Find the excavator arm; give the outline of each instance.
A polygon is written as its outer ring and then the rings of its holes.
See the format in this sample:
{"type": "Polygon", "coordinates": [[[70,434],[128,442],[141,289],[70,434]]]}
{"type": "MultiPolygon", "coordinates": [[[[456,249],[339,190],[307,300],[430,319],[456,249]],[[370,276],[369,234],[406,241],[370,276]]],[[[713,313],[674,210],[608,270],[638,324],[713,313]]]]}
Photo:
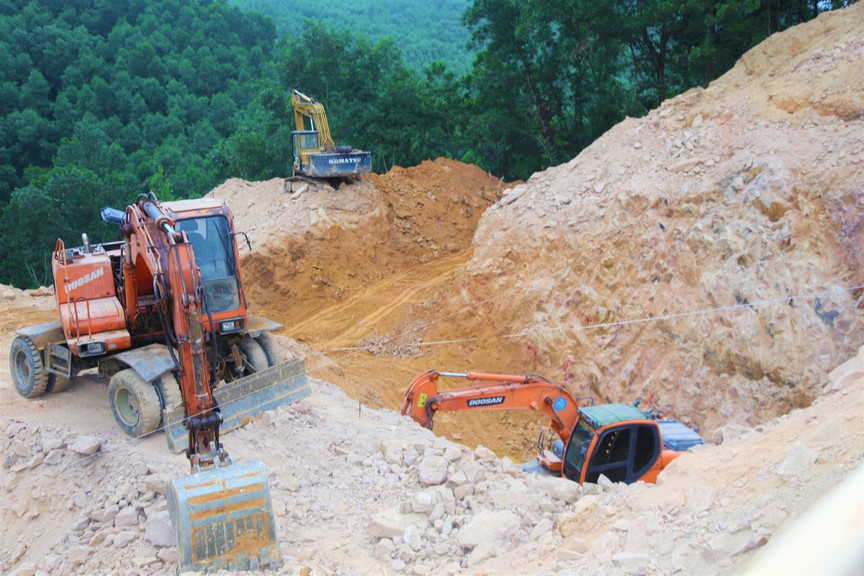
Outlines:
{"type": "MultiPolygon", "coordinates": [[[[174,479],[167,486],[168,506],[178,548],[178,572],[189,571],[246,570],[264,567],[277,568],[281,561],[266,470],[261,462],[234,464],[220,443],[219,435],[222,417],[213,394],[213,370],[208,362],[206,346],[208,339],[203,316],[208,314],[211,331],[214,325],[192,243],[185,232],[176,229],[176,225],[152,196],[141,198],[127,209],[127,224],[122,228],[127,246],[137,243],[137,253],[150,269],[167,345],[171,352],[180,386],[188,438],[187,456],[192,466],[192,475],[174,479]]],[[[124,268],[131,290],[135,289],[135,268],[131,265],[124,268]]],[[[215,342],[215,332],[211,332],[209,342],[215,342]]]]}
{"type": "MultiPolygon", "coordinates": [[[[154,293],[165,307],[163,332],[175,341],[168,341],[169,349],[177,350],[175,360],[189,435],[187,454],[194,470],[202,466],[211,466],[215,458],[228,459],[219,442],[219,429],[221,418],[213,397],[211,386],[211,373],[205,349],[206,337],[202,319],[205,310],[204,293],[195,259],[193,246],[184,233],[175,229],[175,224],[152,198],[143,198],[128,208],[128,221],[133,225],[126,229],[128,234],[137,236],[137,240],[151,255],[147,262],[154,280],[154,293]]],[[[130,287],[135,285],[134,278],[127,282],[130,287]]]]}
{"type": "Polygon", "coordinates": [[[431,429],[435,414],[440,411],[483,410],[503,410],[522,409],[540,412],[549,418],[553,429],[565,445],[579,417],[577,402],[568,391],[561,386],[538,375],[513,375],[478,373],[454,373],[431,370],[416,377],[407,391],[401,411],[402,415],[409,415],[423,426],[431,429]],[[486,384],[453,390],[439,391],[439,381],[441,377],[461,378],[486,384]]]}
{"type": "Polygon", "coordinates": [[[169,289],[174,290],[172,316],[177,342],[176,348],[180,361],[180,387],[186,406],[187,427],[189,432],[188,455],[194,469],[203,463],[209,465],[214,456],[226,457],[219,442],[219,430],[222,420],[214,400],[211,387],[211,372],[205,349],[205,334],[202,321],[204,294],[202,284],[198,275],[191,244],[180,237],[181,243],[171,242],[169,246],[168,263],[169,289]]]}
{"type": "Polygon", "coordinates": [[[335,149],[335,143],[331,135],[324,106],[316,100],[296,90],[292,90],[292,99],[296,129],[301,130],[311,129],[318,131],[320,144],[323,151],[329,151],[335,149]],[[306,127],[304,118],[309,118],[312,126],[306,127]]]}

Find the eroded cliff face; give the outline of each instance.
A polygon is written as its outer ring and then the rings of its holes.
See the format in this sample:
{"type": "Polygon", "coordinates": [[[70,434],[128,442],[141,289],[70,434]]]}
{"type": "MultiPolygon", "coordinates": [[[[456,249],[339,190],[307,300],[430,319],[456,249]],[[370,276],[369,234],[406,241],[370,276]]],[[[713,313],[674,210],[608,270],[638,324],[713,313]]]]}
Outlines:
{"type": "Polygon", "coordinates": [[[693,89],[642,118],[623,121],[570,163],[536,174],[489,209],[480,220],[471,259],[459,278],[460,294],[451,299],[451,309],[492,298],[478,324],[496,317],[508,338],[499,340],[513,358],[526,358],[571,382],[577,391],[616,401],[652,395],[680,415],[710,431],[729,421],[753,424],[812,402],[828,372],[853,354],[864,341],[864,167],[864,59],[864,6],[858,5],[772,37],[746,54],[735,68],[705,89],[693,89]]]}

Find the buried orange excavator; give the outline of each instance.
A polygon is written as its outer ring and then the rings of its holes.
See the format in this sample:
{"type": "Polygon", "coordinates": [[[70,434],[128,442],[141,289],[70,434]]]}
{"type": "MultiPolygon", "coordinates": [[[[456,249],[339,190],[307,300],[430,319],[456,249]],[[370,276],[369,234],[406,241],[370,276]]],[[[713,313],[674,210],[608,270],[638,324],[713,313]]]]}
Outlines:
{"type": "Polygon", "coordinates": [[[439,411],[528,409],[537,411],[549,417],[553,429],[560,439],[548,447],[542,432],[538,444],[538,460],[525,466],[526,470],[552,473],[580,483],[596,483],[602,474],[614,482],[655,482],[658,475],[671,461],[689,448],[705,442],[697,432],[655,411],[642,411],[636,405],[612,404],[580,406],[576,399],[562,386],[538,375],[511,375],[480,373],[454,373],[431,370],[416,377],[406,392],[401,412],[427,428],[432,428],[434,416],[439,411]],[[488,383],[467,388],[439,391],[438,387],[441,376],[488,383]]]}

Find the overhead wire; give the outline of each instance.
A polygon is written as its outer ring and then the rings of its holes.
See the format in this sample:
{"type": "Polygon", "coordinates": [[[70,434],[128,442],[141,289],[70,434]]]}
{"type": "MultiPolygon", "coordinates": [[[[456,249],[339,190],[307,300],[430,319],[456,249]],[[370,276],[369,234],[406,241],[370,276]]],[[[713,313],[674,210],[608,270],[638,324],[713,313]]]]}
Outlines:
{"type": "MultiPolygon", "coordinates": [[[[149,433],[123,439],[117,447],[99,451],[93,454],[69,461],[63,468],[79,463],[85,462],[102,454],[113,452],[147,437],[163,432],[167,432],[169,424],[164,424],[149,433]]],[[[512,288],[510,290],[504,291],[482,301],[467,305],[451,313],[419,326],[413,327],[412,331],[420,332],[436,323],[457,315],[463,312],[513,293],[516,289],[512,288]]],[[[328,358],[327,361],[311,368],[307,368],[305,372],[307,376],[330,365],[338,362],[367,350],[367,346],[348,349],[344,349],[347,353],[335,359],[328,358]]],[[[229,402],[224,403],[222,407],[230,406],[260,392],[276,386],[280,383],[276,382],[248,394],[240,396],[229,402]]],[[[184,424],[191,417],[186,417],[172,425],[184,424]]]]}
{"type": "MultiPolygon", "coordinates": [[[[809,300],[833,294],[864,290],[864,285],[853,285],[814,292],[780,297],[725,306],[714,307],[677,313],[668,313],[657,316],[652,316],[571,327],[577,331],[607,328],[722,313],[782,303],[791,303],[797,300],[809,300]]],[[[529,335],[530,327],[514,333],[492,336],[445,340],[415,343],[416,346],[439,346],[493,339],[510,339],[529,335]]],[[[75,464],[85,462],[102,454],[113,452],[141,439],[167,430],[168,425],[163,425],[151,432],[122,440],[118,446],[105,450],[100,450],[94,454],[69,461],[64,465],[64,469],[75,464]]],[[[466,311],[500,298],[512,292],[512,288],[485,300],[467,305],[449,314],[413,328],[407,332],[420,332],[447,318],[456,316],[466,311]]],[[[361,347],[335,348],[329,351],[343,351],[348,352],[336,358],[329,358],[318,365],[306,369],[305,374],[308,376],[333,364],[337,364],[341,361],[367,350],[366,346],[361,347]]],[[[240,402],[249,397],[280,384],[274,383],[221,405],[225,407],[240,402]]],[[[188,417],[172,424],[183,424],[188,417]]]]}

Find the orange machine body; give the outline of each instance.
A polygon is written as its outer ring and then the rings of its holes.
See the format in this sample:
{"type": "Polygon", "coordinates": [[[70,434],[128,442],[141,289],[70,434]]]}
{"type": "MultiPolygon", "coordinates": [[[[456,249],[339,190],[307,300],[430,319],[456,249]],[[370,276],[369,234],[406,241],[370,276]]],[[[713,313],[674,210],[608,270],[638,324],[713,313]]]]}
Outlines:
{"type": "MultiPolygon", "coordinates": [[[[117,210],[113,221],[118,223],[124,240],[90,246],[85,237],[83,246],[69,249],[58,239],[52,260],[56,299],[69,353],[83,361],[78,365],[85,367],[107,355],[156,343],[167,343],[176,353],[174,363],[188,419],[200,418],[203,423],[191,428],[190,451],[194,454],[209,452],[211,442],[218,444],[218,427],[211,387],[213,370],[217,365],[224,370],[224,363],[213,359],[215,352],[207,349],[216,334],[237,334],[246,330],[248,318],[237,244],[234,240],[233,216],[223,201],[209,198],[160,203],[153,197],[141,197],[123,213],[117,210]]],[[[239,353],[229,351],[239,366],[239,353]]]]}
{"type": "Polygon", "coordinates": [[[678,449],[702,443],[701,437],[675,420],[656,417],[631,405],[617,404],[583,406],[563,387],[538,375],[510,375],[479,373],[450,373],[431,370],[416,377],[407,390],[401,412],[431,430],[436,411],[500,410],[521,409],[538,411],[549,418],[553,430],[561,442],[558,448],[545,446],[543,434],[538,444],[537,462],[545,469],[580,483],[597,481],[601,473],[611,480],[629,483],[637,481],[656,482],[657,476],[682,451],[665,445],[661,429],[669,430],[678,449]],[[441,376],[461,378],[489,383],[465,388],[439,391],[438,384],[441,376]]]}
{"type": "Polygon", "coordinates": [[[82,233],[83,246],[68,248],[58,239],[51,261],[60,320],[19,329],[10,347],[10,372],[17,391],[27,399],[66,390],[79,371],[98,367],[99,375],[108,378],[108,400],[117,423],[124,432],[137,439],[162,429],[172,452],[185,452],[194,474],[168,483],[169,510],[178,550],[178,572],[278,568],[281,561],[266,470],[261,462],[235,465],[220,441],[220,433],[241,427],[261,414],[310,394],[303,358],[286,359],[271,332],[282,325],[248,313],[236,237],[246,235],[235,231],[231,211],[221,200],[209,198],[161,203],[152,193],[140,196],[123,210],[103,208],[102,220],[118,227],[123,240],[92,245],[82,233]]]}
{"type": "MultiPolygon", "coordinates": [[[[92,249],[88,246],[67,249],[59,238],[52,259],[55,293],[64,333],[72,353],[78,357],[125,350],[150,341],[161,341],[164,335],[156,306],[154,276],[170,273],[168,262],[169,250],[158,227],[165,221],[182,229],[185,223],[205,222],[209,218],[224,218],[227,230],[233,230],[232,214],[222,201],[210,199],[162,203],[165,220],[148,219],[137,204],[127,207],[130,225],[126,242],[102,243],[92,249]]],[[[212,331],[211,318],[214,324],[227,320],[236,320],[240,329],[248,317],[236,243],[232,242],[230,248],[233,253],[238,294],[233,303],[202,318],[206,332],[212,331]]],[[[194,264],[186,268],[187,276],[194,271],[194,264]]],[[[194,246],[195,242],[181,243],[194,246]]]]}
{"type": "Polygon", "coordinates": [[[58,240],[52,260],[52,268],[55,284],[55,297],[66,339],[73,354],[86,356],[89,350],[99,350],[99,343],[109,352],[124,350],[131,347],[131,336],[126,327],[126,315],[116,293],[110,257],[103,247],[84,253],[66,249],[62,241],[58,240]]]}

